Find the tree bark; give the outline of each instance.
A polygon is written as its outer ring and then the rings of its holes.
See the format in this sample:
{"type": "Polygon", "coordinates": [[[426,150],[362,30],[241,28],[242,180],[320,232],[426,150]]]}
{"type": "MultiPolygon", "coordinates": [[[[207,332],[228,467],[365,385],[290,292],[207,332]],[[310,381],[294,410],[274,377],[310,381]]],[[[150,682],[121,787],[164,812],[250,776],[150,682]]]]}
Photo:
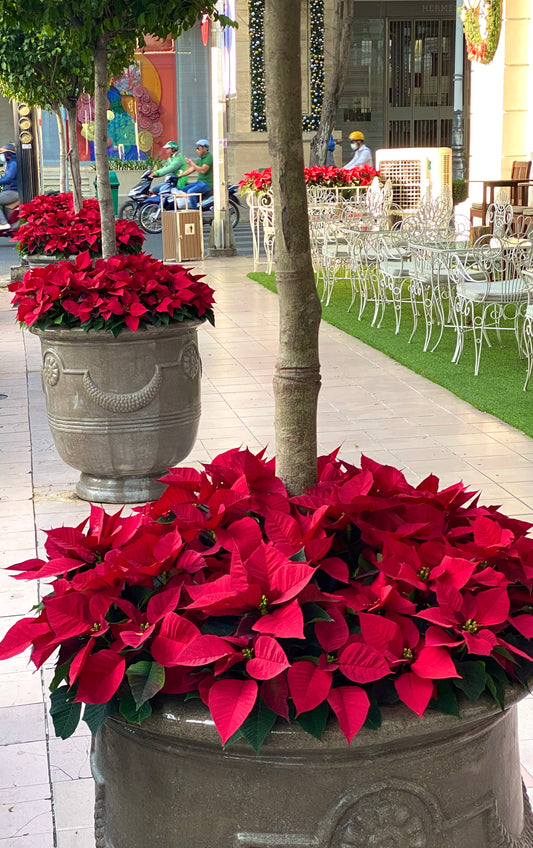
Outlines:
{"type": "Polygon", "coordinates": [[[69,135],[69,150],[67,156],[70,166],[72,182],[72,190],[73,196],[74,210],[77,214],[82,207],[83,201],[81,181],[80,161],[76,130],[77,111],[75,102],[69,99],[65,105],[68,117],[69,135]]]}
{"type": "Polygon", "coordinates": [[[66,192],[66,165],[67,159],[65,127],[60,106],[53,106],[52,108],[56,117],[57,123],[59,143],[59,189],[61,193],[66,192]]]}
{"type": "Polygon", "coordinates": [[[317,484],[317,447],[316,418],[320,379],[318,336],[321,314],[321,305],[316,289],[310,251],[301,121],[300,17],[302,0],[266,0],[265,18],[269,23],[265,30],[265,69],[268,140],[272,164],[272,183],[274,196],[276,275],[279,298],[280,322],[279,346],[274,378],[276,450],[276,471],[291,494],[299,494],[307,487],[317,484]]]}
{"type": "Polygon", "coordinates": [[[98,197],[101,217],[102,247],[102,256],[107,258],[117,253],[115,229],[115,221],[109,177],[109,172],[107,152],[107,118],[108,100],[107,96],[108,86],[108,40],[106,36],[98,36],[94,57],[95,85],[95,134],[94,143],[98,197]]]}
{"type": "Polygon", "coordinates": [[[334,44],[336,48],[334,52],[330,79],[327,83],[321,113],[320,123],[317,131],[311,142],[310,149],[310,165],[326,165],[328,141],[334,128],[337,108],[344,85],[355,15],[355,0],[335,0],[335,27],[334,44]]]}

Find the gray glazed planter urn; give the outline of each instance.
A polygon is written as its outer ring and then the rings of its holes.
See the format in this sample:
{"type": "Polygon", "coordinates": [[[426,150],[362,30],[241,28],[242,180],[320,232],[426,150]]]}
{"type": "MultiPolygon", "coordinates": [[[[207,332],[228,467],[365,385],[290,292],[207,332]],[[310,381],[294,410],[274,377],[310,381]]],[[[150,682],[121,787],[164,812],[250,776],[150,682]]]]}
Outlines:
{"type": "Polygon", "coordinates": [[[187,456],[195,443],[201,410],[200,390],[201,364],[197,341],[198,320],[188,320],[163,327],[140,328],[136,333],[126,329],[116,338],[109,332],[86,332],[81,329],[31,329],[40,338],[42,357],[42,382],[45,395],[49,424],[57,451],[64,462],[82,472],[75,491],[80,498],[94,502],[115,503],[143,502],[157,498],[165,488],[156,479],[187,456]]]}
{"type": "Polygon", "coordinates": [[[111,717],[98,731],[92,753],[92,769],[96,784],[95,828],[97,848],[304,848],[533,848],[533,821],[527,795],[521,784],[516,722],[516,702],[523,695],[511,691],[505,712],[484,700],[463,707],[460,718],[430,712],[421,720],[401,705],[382,710],[383,724],[379,731],[361,730],[349,747],[336,726],[328,727],[321,743],[298,728],[279,722],[257,755],[242,741],[224,751],[208,712],[198,700],[182,704],[167,696],[140,727],[111,717]]]}

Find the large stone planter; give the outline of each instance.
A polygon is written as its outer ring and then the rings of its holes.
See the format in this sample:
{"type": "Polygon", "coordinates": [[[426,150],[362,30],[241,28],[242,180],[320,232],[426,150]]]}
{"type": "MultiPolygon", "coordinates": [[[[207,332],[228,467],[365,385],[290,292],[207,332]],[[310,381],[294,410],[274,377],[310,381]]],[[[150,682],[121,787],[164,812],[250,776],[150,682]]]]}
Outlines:
{"type": "Polygon", "coordinates": [[[42,354],[42,381],[46,399],[49,424],[58,453],[65,462],[82,472],[76,490],[80,498],[97,502],[114,503],[140,502],[157,498],[165,487],[156,479],[188,455],[195,443],[201,410],[200,397],[201,362],[197,345],[197,328],[201,322],[189,320],[166,327],[141,329],[136,333],[126,329],[115,339],[111,333],[66,329],[32,330],[40,338],[42,354]]]}
{"type": "Polygon", "coordinates": [[[383,710],[384,723],[380,731],[361,730],[349,748],[336,727],[327,730],[321,742],[283,723],[276,727],[258,757],[242,742],[221,751],[219,738],[204,707],[196,701],[180,705],[168,698],[141,727],[110,718],[97,734],[91,763],[96,783],[96,848],[320,848],[532,848],[533,824],[528,800],[521,784],[517,742],[515,705],[502,712],[486,701],[464,707],[461,719],[432,712],[421,720],[402,706],[383,710]]]}

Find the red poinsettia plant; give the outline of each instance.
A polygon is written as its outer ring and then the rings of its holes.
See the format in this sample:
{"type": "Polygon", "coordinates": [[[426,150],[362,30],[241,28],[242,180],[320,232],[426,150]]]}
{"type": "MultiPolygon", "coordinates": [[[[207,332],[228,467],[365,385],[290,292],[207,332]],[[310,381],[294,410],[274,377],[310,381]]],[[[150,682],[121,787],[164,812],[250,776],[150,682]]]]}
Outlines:
{"type": "Polygon", "coordinates": [[[31,268],[21,280],[8,285],[9,290],[15,293],[12,302],[17,307],[17,320],[23,325],[43,330],[52,327],[72,328],[79,327],[86,331],[110,331],[116,336],[125,328],[135,331],[142,327],[157,326],[188,319],[206,319],[214,324],[213,305],[213,289],[201,280],[203,275],[192,274],[191,270],[180,265],[167,265],[147,254],[133,255],[116,255],[108,259],[93,259],[87,250],[77,256],[73,262],[63,261],[42,267],[31,268]]]}
{"type": "MultiPolygon", "coordinates": [[[[22,223],[13,240],[17,242],[16,248],[22,256],[46,255],[61,259],[87,251],[93,256],[101,255],[101,227],[98,201],[94,198],[85,200],[79,214],[74,212],[72,195],[68,192],[56,195],[39,196],[20,207],[22,223]]],[[[137,254],[141,252],[145,237],[136,222],[119,219],[115,223],[117,250],[123,254],[137,254]]]]}
{"type": "MultiPolygon", "coordinates": [[[[331,166],[326,167],[318,166],[308,167],[304,169],[305,182],[307,186],[321,186],[331,188],[366,186],[370,184],[374,176],[379,176],[379,172],[369,165],[365,165],[348,170],[331,166]]],[[[271,188],[271,169],[267,168],[260,171],[247,172],[239,183],[242,194],[248,189],[257,194],[267,191],[271,188]]]]}
{"type": "Polygon", "coordinates": [[[151,714],[153,701],[163,694],[186,699],[199,696],[209,710],[224,745],[242,736],[258,748],[277,720],[295,721],[318,738],[334,717],[349,743],[362,726],[380,727],[380,706],[401,702],[421,717],[429,707],[458,715],[460,698],[476,701],[486,691],[503,707],[505,686],[523,685],[533,670],[533,539],[526,536],[531,524],[504,516],[496,506],[484,507],[461,483],[442,489],[433,475],[416,486],[410,485],[400,471],[363,457],[359,468],[340,461],[335,452],[318,460],[319,483],[299,497],[289,497],[271,462],[246,450],[232,450],[217,457],[204,471],[176,467],[164,479],[168,486],[159,500],[127,516],[92,506],[89,518],[77,527],[63,527],[47,532],[46,559],[32,559],[11,567],[19,580],[53,581],[34,615],[16,622],[0,644],[0,660],[31,648],[31,658],[37,669],[56,652],[56,672],[51,685],[52,711],[57,734],[67,737],[82,717],[94,731],[108,714],[118,711],[128,721],[139,722],[151,714]]]}

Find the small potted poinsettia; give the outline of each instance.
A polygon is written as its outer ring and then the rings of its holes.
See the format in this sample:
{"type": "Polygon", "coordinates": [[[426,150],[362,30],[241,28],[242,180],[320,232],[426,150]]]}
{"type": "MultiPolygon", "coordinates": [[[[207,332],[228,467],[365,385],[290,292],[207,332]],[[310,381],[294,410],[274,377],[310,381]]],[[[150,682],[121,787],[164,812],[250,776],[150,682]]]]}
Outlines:
{"type": "Polygon", "coordinates": [[[64,461],[82,472],[76,491],[81,498],[102,502],[136,502],[153,499],[163,490],[158,478],[171,465],[186,457],[194,444],[199,421],[201,364],[197,346],[197,327],[206,320],[213,322],[213,290],[189,269],[179,265],[166,265],[146,254],[118,254],[106,260],[93,258],[87,250],[73,260],[30,269],[21,281],[10,284],[18,321],[40,337],[42,353],[42,377],[50,426],[58,452],[64,461]]]}
{"type": "MultiPolygon", "coordinates": [[[[303,168],[306,186],[311,187],[344,188],[348,187],[369,186],[375,176],[379,176],[379,172],[369,165],[365,165],[348,170],[331,166],[315,166],[303,168]]],[[[260,171],[252,171],[245,174],[239,185],[243,194],[247,191],[257,194],[270,190],[272,182],[271,168],[266,168],[260,171]]]]}
{"type": "MultiPolygon", "coordinates": [[[[17,243],[16,247],[21,256],[34,264],[69,258],[87,250],[93,256],[100,256],[102,251],[99,203],[95,198],[85,200],[79,213],[74,213],[73,198],[69,192],[56,195],[44,195],[36,197],[28,203],[21,205],[21,224],[14,239],[17,243]]],[[[116,223],[116,236],[117,252],[124,254],[137,254],[141,252],[145,237],[137,225],[131,221],[119,219],[116,223]]]]}
{"type": "MultiPolygon", "coordinates": [[[[378,814],[387,846],[464,846],[484,825],[482,804],[474,828],[467,774],[476,771],[476,792],[483,798],[490,770],[502,766],[494,727],[503,721],[502,709],[525,684],[533,669],[533,543],[527,522],[506,517],[497,507],[485,507],[460,483],[442,489],[434,475],[413,487],[400,471],[363,457],[359,468],[339,460],[336,453],[318,459],[318,484],[292,498],[264,454],[234,449],[219,456],[203,470],[172,468],[161,498],[127,516],[93,506],[87,522],[47,532],[46,557],[11,566],[18,579],[51,582],[34,617],[17,621],[0,644],[0,660],[32,647],[31,659],[38,668],[55,656],[51,710],[57,734],[68,737],[82,716],[98,739],[93,769],[97,782],[97,807],[116,848],[134,844],[145,792],[150,790],[154,845],[165,845],[161,834],[180,827],[186,846],[312,844],[313,822],[332,804],[328,833],[318,845],[368,845],[378,814]],[[200,787],[210,800],[211,822],[200,822],[193,800],[200,787]],[[449,768],[456,771],[455,822],[449,822],[439,804],[450,804],[449,768]],[[180,792],[172,780],[158,780],[171,754],[180,765],[180,792]],[[340,807],[334,799],[353,783],[359,769],[359,781],[340,807]],[[240,801],[236,818],[227,810],[237,796],[240,801]],[[243,841],[231,842],[236,819],[243,841]],[[245,752],[244,741],[260,752],[257,758],[245,752]],[[258,785],[268,797],[258,804],[258,785]],[[300,841],[283,842],[288,832],[300,841]],[[444,799],[436,789],[448,784],[444,799]]],[[[501,779],[511,780],[512,766],[501,779]]]]}

